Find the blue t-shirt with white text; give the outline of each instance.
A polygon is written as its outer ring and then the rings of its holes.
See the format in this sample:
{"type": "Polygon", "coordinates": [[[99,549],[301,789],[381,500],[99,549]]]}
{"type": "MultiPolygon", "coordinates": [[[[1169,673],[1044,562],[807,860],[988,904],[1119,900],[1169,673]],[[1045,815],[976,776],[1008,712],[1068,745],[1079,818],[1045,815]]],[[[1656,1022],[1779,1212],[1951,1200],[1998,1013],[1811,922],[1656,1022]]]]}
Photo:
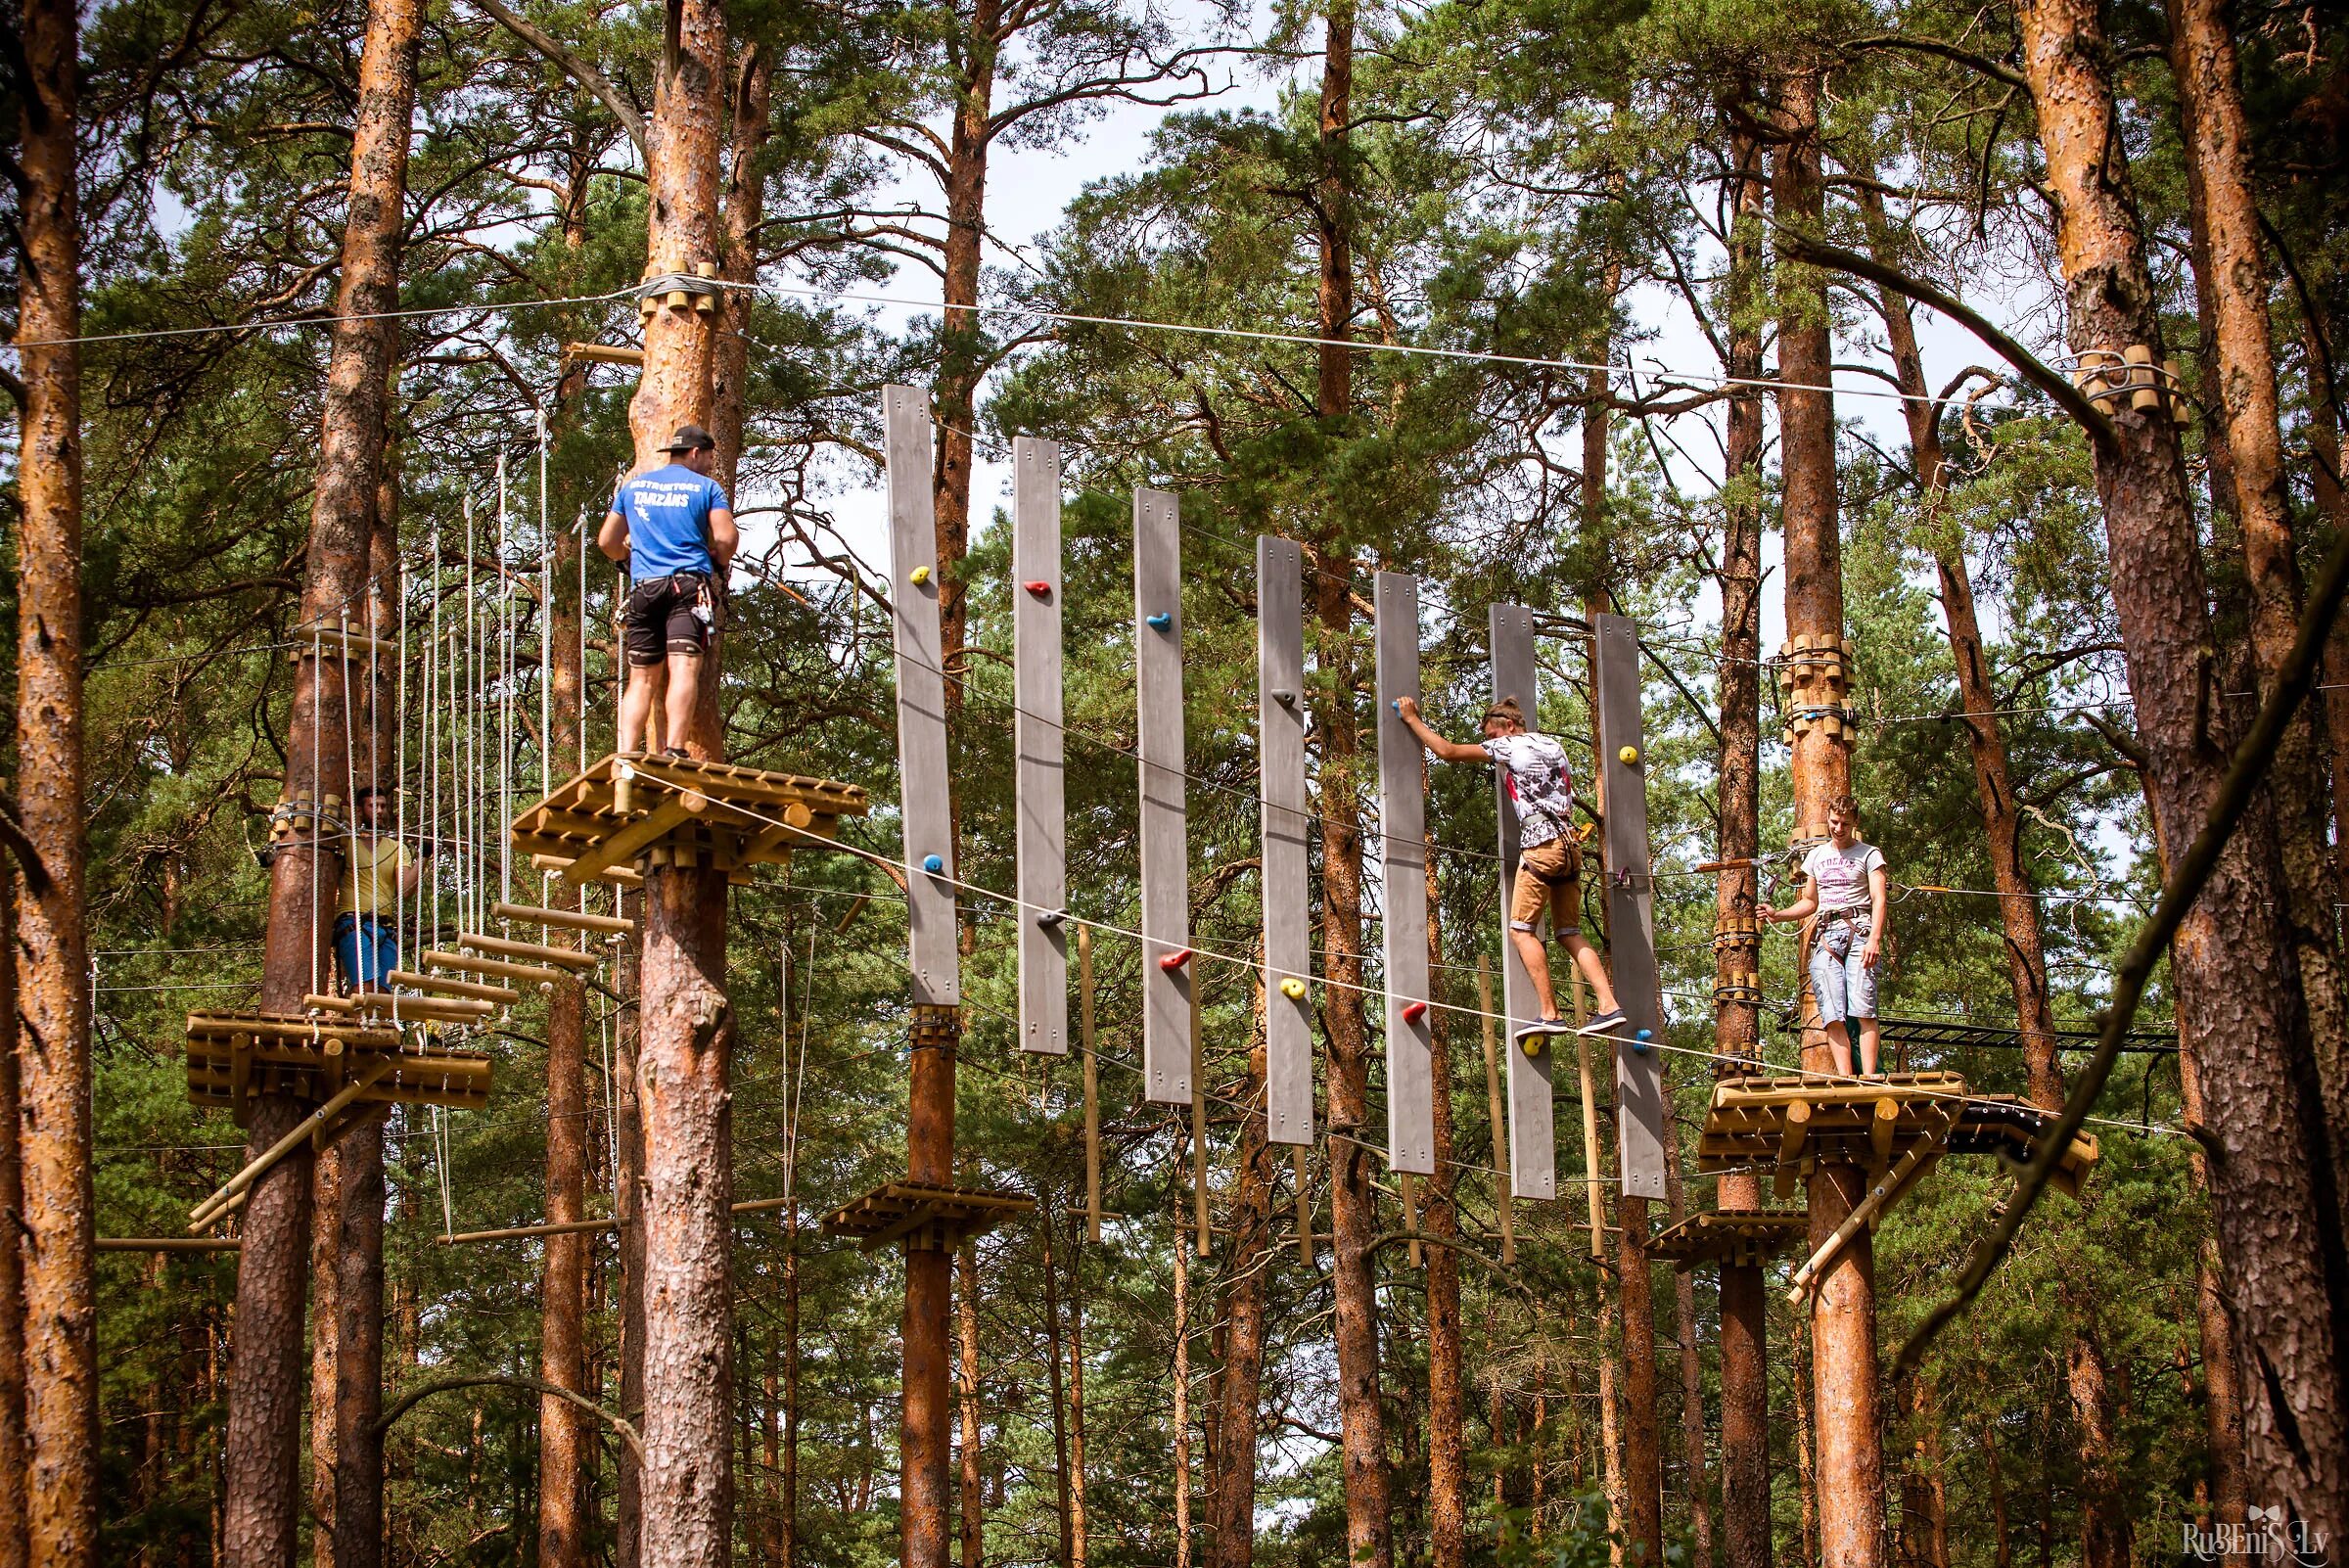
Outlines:
{"type": "Polygon", "coordinates": [[[711,512],[731,509],[723,489],[714,481],[680,464],[673,463],[624,480],[619,487],[610,509],[624,518],[630,541],[629,574],[640,580],[684,572],[714,573],[709,546],[711,512]]]}

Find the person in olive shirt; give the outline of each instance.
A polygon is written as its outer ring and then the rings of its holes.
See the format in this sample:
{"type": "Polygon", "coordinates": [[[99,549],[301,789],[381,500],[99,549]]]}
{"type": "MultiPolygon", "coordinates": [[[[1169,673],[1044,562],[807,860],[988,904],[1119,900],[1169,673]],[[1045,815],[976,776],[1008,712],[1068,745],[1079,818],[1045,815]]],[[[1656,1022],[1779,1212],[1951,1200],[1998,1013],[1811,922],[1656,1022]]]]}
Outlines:
{"type": "Polygon", "coordinates": [[[379,992],[386,990],[385,977],[398,966],[396,911],[400,897],[417,891],[424,862],[410,854],[394,836],[383,830],[383,794],[373,789],[360,789],[355,799],[356,820],[345,841],[344,869],[332,932],[336,958],[346,992],[379,992]]]}
{"type": "Polygon", "coordinates": [[[666,688],[663,710],[668,753],[678,757],[698,700],[702,660],[721,623],[725,576],[740,540],[726,492],[709,476],[715,462],[715,439],[699,425],[680,425],[666,450],[673,461],[623,481],[598,533],[598,546],[610,559],[623,564],[632,581],[625,603],[623,641],[630,672],[622,698],[618,747],[624,754],[662,750],[661,738],[649,729],[656,695],[666,688]]]}

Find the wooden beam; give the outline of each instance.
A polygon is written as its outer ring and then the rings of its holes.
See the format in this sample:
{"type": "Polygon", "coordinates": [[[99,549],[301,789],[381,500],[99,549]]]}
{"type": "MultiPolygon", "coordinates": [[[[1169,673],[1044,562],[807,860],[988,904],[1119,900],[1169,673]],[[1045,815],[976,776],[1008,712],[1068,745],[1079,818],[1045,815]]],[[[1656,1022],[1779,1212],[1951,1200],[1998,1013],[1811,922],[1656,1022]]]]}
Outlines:
{"type": "MultiPolygon", "coordinates": [[[[606,868],[596,879],[631,891],[640,890],[644,884],[641,874],[628,867],[612,866],[606,868]]],[[[576,856],[533,853],[530,860],[534,869],[567,874],[576,861],[576,856]]]]}
{"type": "MultiPolygon", "coordinates": [[[[1515,1047],[1515,1030],[1538,1019],[1540,1010],[1530,975],[1504,931],[1500,945],[1506,1042],[1510,1191],[1518,1198],[1548,1201],[1556,1197],[1556,1153],[1553,1094],[1554,1053],[1545,1048],[1537,1056],[1515,1047]]],[[[1539,683],[1532,612],[1521,605],[1494,604],[1488,612],[1494,699],[1514,698],[1530,717],[1538,715],[1539,683]]],[[[1498,829],[1498,907],[1505,920],[1518,859],[1517,822],[1505,772],[1495,768],[1494,786],[1498,829]]],[[[1594,1143],[1594,1120],[1586,1112],[1587,1136],[1594,1143]]],[[[1590,1106],[1590,1094],[1586,1075],[1583,1104],[1590,1106]]]]}
{"type": "Polygon", "coordinates": [[[1061,492],[1059,446],[1055,443],[1022,436],[1014,441],[1014,501],[1013,584],[1016,889],[1018,897],[1019,1046],[1027,1051],[1065,1055],[1067,1048],[1068,939],[1065,920],[1055,918],[1067,903],[1065,777],[1063,704],[1061,492]]]}
{"type": "Polygon", "coordinates": [[[1594,617],[1593,670],[1599,736],[1598,773],[1604,806],[1605,870],[1611,983],[1627,1021],[1613,1041],[1618,1098],[1618,1152],[1623,1196],[1664,1199],[1669,1148],[1660,1045],[1666,1034],[1653,932],[1653,893],[1646,796],[1647,765],[1636,623],[1617,614],[1594,617]]]}
{"type": "Polygon", "coordinates": [[[533,959],[541,962],[584,971],[598,967],[603,960],[599,954],[474,934],[462,934],[458,940],[460,947],[473,951],[510,959],[533,959]]]}
{"type": "MultiPolygon", "coordinates": [[[[1577,1033],[1576,1038],[1585,1162],[1584,1180],[1587,1203],[1590,1255],[1595,1261],[1604,1259],[1606,1225],[1599,1173],[1599,1136],[1596,1097],[1589,1051],[1589,1037],[1577,1033]]],[[[1586,982],[1578,967],[1568,966],[1575,1021],[1579,1029],[1588,1019],[1586,982]]],[[[1511,1052],[1512,1066],[1525,1052],[1511,1052]]]]}
{"type": "Polygon", "coordinates": [[[1098,1098],[1098,1064],[1095,1046],[1095,995],[1089,926],[1078,927],[1081,1038],[1082,1064],[1087,1236],[1090,1244],[1100,1243],[1102,1215],[1100,1128],[1098,1098]]]}
{"type": "Polygon", "coordinates": [[[1482,1043],[1485,1065],[1493,1159],[1498,1176],[1494,1187],[1501,1240],[1501,1260],[1504,1265],[1514,1265],[1513,1201],[1510,1190],[1508,1145],[1496,1040],[1491,959],[1480,954],[1478,988],[1482,1043]]]}
{"type": "Polygon", "coordinates": [[[1137,488],[1133,494],[1134,635],[1138,743],[1144,1090],[1150,1103],[1182,1105],[1190,1099],[1189,995],[1197,981],[1197,961],[1190,956],[1185,779],[1179,500],[1171,493],[1137,488]]]}
{"type": "Polygon", "coordinates": [[[493,904],[491,913],[498,918],[620,936],[634,936],[637,930],[636,922],[622,917],[602,915],[578,911],[511,904],[502,901],[493,904]]]}
{"type": "Polygon", "coordinates": [[[1374,579],[1378,776],[1380,796],[1380,858],[1389,1166],[1398,1174],[1431,1176],[1436,1173],[1432,1065],[1424,751],[1395,706],[1403,698],[1418,699],[1420,684],[1418,583],[1410,576],[1380,571],[1374,579]]]}
{"type": "Polygon", "coordinates": [[[521,999],[520,992],[507,988],[442,978],[437,975],[395,970],[387,973],[384,978],[392,985],[418,992],[429,992],[509,1006],[518,1005],[521,999]]]}
{"type": "Polygon", "coordinates": [[[645,351],[640,347],[580,342],[563,344],[562,356],[572,360],[622,365],[642,368],[645,351]]]}
{"type": "Polygon", "coordinates": [[[493,975],[530,984],[551,985],[576,978],[562,971],[468,954],[429,951],[422,958],[425,968],[493,975]]]}
{"type": "Polygon", "coordinates": [[[928,397],[909,388],[889,388],[883,393],[892,581],[890,595],[896,664],[898,768],[913,1002],[918,1006],[959,1006],[960,999],[957,905],[954,884],[958,859],[951,809],[934,494],[933,448],[928,397]]]}
{"type": "Polygon", "coordinates": [[[236,1252],[242,1244],[235,1238],[181,1236],[177,1237],[95,1237],[95,1249],[100,1252],[144,1253],[190,1253],[236,1252]]]}
{"type": "Polygon", "coordinates": [[[355,1079],[232,1176],[221,1188],[192,1209],[190,1231],[200,1230],[221,1215],[225,1208],[247,1191],[257,1178],[319,1130],[330,1125],[341,1113],[358,1100],[364,1091],[399,1065],[395,1057],[380,1057],[371,1062],[355,1079]]]}
{"type": "MultiPolygon", "coordinates": [[[[645,815],[580,854],[562,874],[567,885],[576,889],[600,877],[607,869],[633,860],[639,853],[697,815],[691,796],[673,795],[645,815]]],[[[541,948],[529,956],[540,956],[563,949],[541,948]]]]}
{"type": "Polygon", "coordinates": [[[1301,546],[1291,540],[1261,534],[1257,541],[1259,789],[1261,794],[1262,894],[1267,1032],[1267,1134],[1268,1141],[1307,1148],[1314,1139],[1310,831],[1306,746],[1307,709],[1303,672],[1303,604],[1301,546]]]}

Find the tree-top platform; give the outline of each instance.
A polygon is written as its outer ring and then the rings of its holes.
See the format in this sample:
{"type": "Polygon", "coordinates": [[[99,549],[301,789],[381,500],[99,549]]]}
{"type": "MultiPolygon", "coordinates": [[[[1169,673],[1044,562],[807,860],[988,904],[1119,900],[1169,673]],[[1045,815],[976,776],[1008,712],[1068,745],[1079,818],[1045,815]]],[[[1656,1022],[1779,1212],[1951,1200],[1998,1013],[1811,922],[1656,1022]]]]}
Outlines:
{"type": "Polygon", "coordinates": [[[1019,1193],[974,1188],[944,1188],[907,1182],[887,1183],[834,1211],[822,1221],[823,1233],[854,1239],[867,1253],[901,1239],[913,1250],[950,1250],[966,1239],[987,1232],[1005,1221],[1035,1209],[1034,1199],[1019,1193]]]}
{"type": "MultiPolygon", "coordinates": [[[[2010,1096],[1972,1093],[1960,1073],[1941,1071],[1858,1080],[1754,1076],[1722,1079],[1716,1085],[1697,1148],[1699,1170],[1756,1169],[1775,1172],[1773,1186],[1781,1198],[1791,1191],[1795,1176],[1822,1159],[1879,1171],[1912,1150],[1926,1157],[1942,1154],[1997,1154],[2018,1161],[2029,1160],[2057,1117],[2010,1096]]],[[[2096,1138],[2079,1133],[2060,1157],[2052,1177],[2061,1189],[2072,1193],[2098,1157],[2096,1138]]]]}
{"type": "Polygon", "coordinates": [[[1653,1237],[1647,1249],[1651,1258],[1680,1265],[1707,1263],[1753,1266],[1764,1263],[1805,1237],[1809,1217],[1800,1211],[1713,1211],[1696,1213],[1653,1237]]]}
{"type": "Polygon", "coordinates": [[[520,814],[512,825],[514,849],[541,868],[560,870],[571,887],[602,879],[631,885],[645,868],[656,865],[706,867],[734,872],[758,863],[787,864],[794,848],[835,837],[839,817],[864,815],[870,807],[862,787],[807,776],[679,758],[607,756],[520,814]]]}
{"type": "Polygon", "coordinates": [[[492,1084],[489,1056],[409,1041],[395,1029],[321,1021],[307,1016],[227,1011],[197,1011],[187,1015],[186,1061],[189,1094],[197,1105],[228,1108],[240,1126],[247,1125],[254,1096],[278,1093],[312,1102],[327,1102],[356,1085],[354,1103],[415,1103],[466,1109],[485,1106],[492,1084]]]}

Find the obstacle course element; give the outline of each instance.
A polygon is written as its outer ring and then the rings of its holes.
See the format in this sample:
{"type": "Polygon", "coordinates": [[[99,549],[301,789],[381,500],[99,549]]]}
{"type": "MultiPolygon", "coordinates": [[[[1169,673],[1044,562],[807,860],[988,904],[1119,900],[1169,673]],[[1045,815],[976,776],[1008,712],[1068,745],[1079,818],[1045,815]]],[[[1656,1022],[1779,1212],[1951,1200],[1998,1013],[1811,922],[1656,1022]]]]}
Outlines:
{"type": "Polygon", "coordinates": [[[1067,884],[1061,623],[1060,460],[1058,444],[1022,436],[1014,443],[1014,574],[1026,590],[1013,596],[1016,820],[1016,887],[1021,906],[1018,939],[1020,1047],[1030,1051],[1064,1055],[1068,1048],[1067,884]]]}
{"type": "MultiPolygon", "coordinates": [[[[1726,1078],[1717,1083],[1699,1142],[1699,1171],[1714,1172],[1733,1167],[1758,1167],[1787,1176],[1818,1160],[1842,1160],[1867,1169],[1883,1165],[1932,1130],[1946,1115],[1952,1121],[1945,1153],[1993,1154],[2019,1161],[2035,1157],[2040,1137],[2059,1119],[2011,1096],[1970,1093],[1962,1074],[1945,1071],[1895,1075],[1860,1082],[1767,1076],[1726,1078]]],[[[2053,1176],[2060,1189],[2072,1193],[2099,1157],[2096,1138],[2080,1132],[2061,1154],[2053,1176]]]]}
{"type": "MultiPolygon", "coordinates": [[[[604,878],[614,869],[661,865],[713,867],[737,874],[758,863],[787,864],[793,851],[834,837],[840,816],[865,814],[868,803],[861,787],[795,774],[673,757],[624,758],[608,755],[517,816],[512,827],[513,848],[543,865],[558,866],[573,888],[604,878]]],[[[458,946],[505,962],[591,970],[603,961],[597,952],[466,934],[458,946]]],[[[529,976],[447,960],[451,955],[433,953],[424,958],[427,969],[467,967],[515,979],[529,976]]]]}
{"type": "Polygon", "coordinates": [[[1599,733],[1598,763],[1604,808],[1611,982],[1627,1021],[1614,1043],[1619,1118],[1618,1144],[1622,1193],[1628,1197],[1664,1198],[1669,1158],[1660,1052],[1645,1047],[1662,1038],[1665,1024],[1653,935],[1653,900],[1636,625],[1628,618],[1603,613],[1593,619],[1593,677],[1599,733]]]}
{"type": "Polygon", "coordinates": [[[1134,494],[1135,666],[1137,686],[1141,932],[1145,958],[1142,968],[1144,1091],[1150,1103],[1186,1105],[1191,1097],[1190,992],[1198,980],[1190,958],[1180,603],[1179,501],[1174,494],[1138,488],[1134,494]]]}
{"type": "Polygon", "coordinates": [[[1802,1239],[1808,1230],[1808,1216],[1800,1211],[1714,1211],[1697,1213],[1657,1234],[1647,1246],[1650,1258],[1685,1266],[1709,1263],[1757,1268],[1802,1239]]]}
{"type": "Polygon", "coordinates": [[[898,1181],[887,1183],[830,1213],[821,1222],[823,1233],[855,1240],[866,1253],[901,1240],[909,1250],[951,1251],[964,1240],[989,1231],[1004,1221],[1035,1210],[1034,1199],[1016,1193],[975,1188],[942,1188],[898,1181]]]}
{"type": "Polygon", "coordinates": [[[1409,576],[1379,572],[1374,583],[1378,761],[1380,792],[1380,849],[1390,1168],[1399,1174],[1435,1175],[1433,1085],[1427,1001],[1429,991],[1425,759],[1421,742],[1399,715],[1398,701],[1419,696],[1420,672],[1417,581],[1409,576]]]}
{"type": "Polygon", "coordinates": [[[1311,1002],[1312,942],[1306,744],[1308,714],[1303,683],[1302,561],[1300,547],[1291,540],[1261,534],[1257,541],[1258,658],[1263,923],[1267,1004],[1267,1139],[1304,1147],[1314,1137],[1311,1002]]]}
{"type": "Polygon", "coordinates": [[[891,597],[896,664],[900,807],[915,1005],[954,1006],[960,1002],[955,894],[949,880],[955,875],[953,823],[949,797],[945,689],[936,556],[932,437],[926,398],[911,388],[890,387],[883,393],[893,591],[891,597]]]}
{"type": "Polygon", "coordinates": [[[199,1011],[188,1014],[186,1025],[186,1072],[190,1097],[198,1106],[229,1108],[239,1126],[247,1125],[255,1095],[286,1095],[308,1101],[328,1102],[379,1064],[386,1070],[353,1099],[355,1104],[411,1103],[472,1109],[485,1104],[490,1086],[490,1058],[483,1053],[445,1049],[432,1042],[404,1043],[398,1030],[253,1012],[199,1011]]]}
{"type": "MultiPolygon", "coordinates": [[[[1507,1054],[1509,1186],[1514,1197],[1545,1201],[1556,1198],[1556,1162],[1551,1052],[1533,1054],[1510,1047],[1507,1054]]],[[[1496,604],[1489,609],[1489,634],[1494,699],[1514,698],[1530,717],[1539,714],[1538,670],[1532,611],[1519,605],[1496,604]]],[[[1538,1020],[1540,1014],[1532,980],[1512,943],[1500,943],[1505,1037],[1513,1041],[1519,1029],[1538,1020]]],[[[1517,820],[1505,771],[1496,767],[1494,783],[1498,833],[1499,908],[1508,908],[1518,861],[1517,820]]]]}

